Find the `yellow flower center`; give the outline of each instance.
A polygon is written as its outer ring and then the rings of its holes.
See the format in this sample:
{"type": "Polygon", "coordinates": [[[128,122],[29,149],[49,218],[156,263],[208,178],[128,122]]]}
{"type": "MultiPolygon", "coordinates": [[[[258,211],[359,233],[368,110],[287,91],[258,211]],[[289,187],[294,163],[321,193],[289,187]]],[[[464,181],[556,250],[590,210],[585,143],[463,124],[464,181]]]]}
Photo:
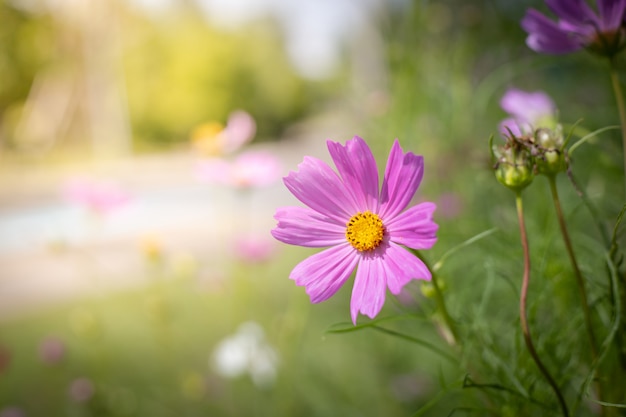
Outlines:
{"type": "Polygon", "coordinates": [[[355,248],[360,251],[365,251],[372,250],[378,247],[382,241],[385,230],[383,223],[379,216],[369,211],[360,212],[351,217],[346,226],[346,231],[345,236],[349,243],[355,248]]]}

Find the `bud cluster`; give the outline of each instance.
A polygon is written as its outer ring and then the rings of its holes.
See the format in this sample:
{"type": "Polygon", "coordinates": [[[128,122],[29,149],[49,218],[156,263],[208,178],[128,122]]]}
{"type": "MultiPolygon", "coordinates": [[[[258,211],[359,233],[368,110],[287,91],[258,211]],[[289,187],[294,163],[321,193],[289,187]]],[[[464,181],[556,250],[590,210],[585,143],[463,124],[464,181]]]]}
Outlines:
{"type": "Polygon", "coordinates": [[[554,175],[567,169],[568,162],[564,148],[564,142],[561,125],[557,125],[554,129],[542,127],[516,137],[510,130],[505,139],[505,144],[492,149],[492,155],[495,162],[494,168],[496,177],[500,183],[515,191],[520,191],[530,184],[536,175],[540,174],[547,175],[554,175]]]}

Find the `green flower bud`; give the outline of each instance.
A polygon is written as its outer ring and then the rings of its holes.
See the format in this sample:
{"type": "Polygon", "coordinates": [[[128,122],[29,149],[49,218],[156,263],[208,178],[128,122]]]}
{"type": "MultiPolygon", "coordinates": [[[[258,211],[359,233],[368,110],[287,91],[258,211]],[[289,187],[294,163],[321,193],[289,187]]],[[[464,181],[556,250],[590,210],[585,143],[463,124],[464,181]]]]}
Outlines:
{"type": "Polygon", "coordinates": [[[533,165],[534,167],[534,159],[529,149],[523,145],[524,138],[516,138],[510,137],[507,141],[505,145],[495,149],[493,155],[497,159],[494,167],[497,180],[507,187],[515,191],[520,191],[530,184],[534,178],[533,165]]]}
{"type": "Polygon", "coordinates": [[[535,150],[536,154],[535,161],[538,173],[548,175],[554,175],[567,169],[567,161],[565,156],[563,135],[561,125],[557,125],[555,129],[540,128],[535,131],[534,138],[536,147],[535,150]]]}

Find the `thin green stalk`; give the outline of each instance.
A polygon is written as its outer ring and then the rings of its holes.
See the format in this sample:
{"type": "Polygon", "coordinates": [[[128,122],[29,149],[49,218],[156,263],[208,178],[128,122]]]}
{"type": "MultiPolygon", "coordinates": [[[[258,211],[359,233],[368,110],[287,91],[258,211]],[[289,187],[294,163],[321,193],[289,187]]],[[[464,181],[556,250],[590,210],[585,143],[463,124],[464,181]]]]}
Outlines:
{"type": "MultiPolygon", "coordinates": [[[[562,236],[576,279],[576,281],[579,291],[584,317],[587,332],[591,349],[591,357],[593,364],[597,361],[599,356],[597,346],[596,338],[593,330],[593,326],[584,279],[580,270],[570,237],[561,206],[556,183],[556,179],[554,175],[550,175],[548,178],[552,197],[562,236]]],[[[599,377],[596,384],[597,393],[599,400],[603,399],[601,382],[599,377]]],[[[604,407],[601,412],[604,416],[604,407]]]]}
{"type": "Polygon", "coordinates": [[[456,325],[454,321],[450,315],[446,306],[445,300],[443,296],[443,293],[439,284],[437,276],[432,267],[428,263],[421,255],[419,252],[415,251],[416,254],[422,261],[431,272],[432,277],[431,282],[435,291],[435,298],[442,316],[454,340],[454,343],[457,344],[460,342],[459,334],[457,330],[456,325]]]}
{"type": "Polygon", "coordinates": [[[564,417],[568,417],[569,413],[568,408],[560,389],[551,375],[541,360],[535,348],[531,336],[527,316],[527,296],[530,278],[530,256],[528,240],[525,226],[521,194],[519,191],[516,195],[516,203],[520,232],[521,241],[524,255],[524,272],[520,300],[520,318],[523,336],[525,343],[530,354],[539,369],[555,393],[557,397],[564,417]]]}
{"type": "Polygon", "coordinates": [[[458,344],[460,341],[459,335],[454,321],[448,312],[443,294],[438,282],[437,274],[432,273],[432,278],[431,282],[435,290],[435,296],[441,313],[443,318],[451,333],[455,344],[458,344]]]}
{"type": "Polygon", "coordinates": [[[574,271],[580,295],[584,316],[586,326],[592,353],[592,360],[596,360],[598,356],[598,352],[596,344],[596,339],[593,331],[593,327],[586,289],[584,279],[579,268],[565,221],[558,193],[555,176],[551,174],[548,178],[553,201],[563,239],[572,267],[574,271]]]}
{"type": "Polygon", "coordinates": [[[622,91],[620,84],[618,73],[615,63],[615,61],[612,57],[610,60],[610,75],[613,89],[617,104],[619,114],[622,133],[623,151],[624,174],[625,188],[626,190],[626,108],[622,91]]]}

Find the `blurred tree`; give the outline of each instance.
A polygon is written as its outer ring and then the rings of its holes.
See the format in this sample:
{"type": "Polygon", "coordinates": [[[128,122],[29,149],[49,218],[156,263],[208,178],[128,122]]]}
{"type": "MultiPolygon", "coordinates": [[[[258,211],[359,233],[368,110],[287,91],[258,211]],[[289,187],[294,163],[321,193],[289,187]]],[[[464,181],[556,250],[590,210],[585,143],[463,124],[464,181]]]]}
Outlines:
{"type": "Polygon", "coordinates": [[[11,6],[8,2],[1,0],[0,5],[0,140],[6,147],[7,133],[15,122],[16,114],[27,96],[31,85],[38,70],[54,56],[54,48],[51,19],[45,15],[32,15],[24,11],[11,6]]]}
{"type": "Polygon", "coordinates": [[[141,16],[128,16],[133,21],[127,23],[128,38],[125,58],[129,107],[135,135],[141,143],[163,144],[187,140],[190,130],[197,124],[209,121],[225,123],[229,112],[239,108],[248,111],[257,119],[259,137],[271,138],[278,134],[284,125],[302,115],[307,107],[305,84],[293,71],[285,55],[278,36],[269,22],[260,22],[240,32],[220,32],[210,27],[200,14],[192,9],[183,9],[160,21],[148,20],[141,16]]]}

